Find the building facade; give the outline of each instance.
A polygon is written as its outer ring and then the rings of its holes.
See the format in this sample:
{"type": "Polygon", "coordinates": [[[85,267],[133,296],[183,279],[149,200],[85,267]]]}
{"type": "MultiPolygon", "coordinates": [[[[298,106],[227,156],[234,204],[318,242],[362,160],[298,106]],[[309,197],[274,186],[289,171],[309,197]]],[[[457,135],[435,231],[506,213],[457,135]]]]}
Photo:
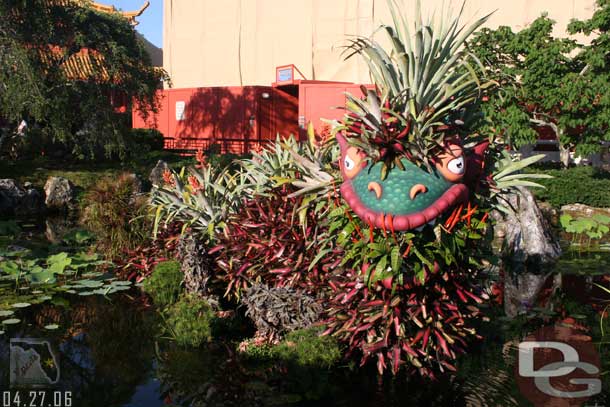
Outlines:
{"type": "MultiPolygon", "coordinates": [[[[344,47],[352,36],[370,36],[380,24],[392,22],[387,0],[222,0],[165,0],[163,65],[171,77],[173,88],[162,91],[162,109],[147,123],[134,111],[133,120],[135,127],[156,127],[165,135],[167,148],[190,151],[218,145],[222,151],[240,153],[246,152],[278,136],[294,135],[303,137],[310,122],[318,133],[325,131],[324,119],[342,118],[346,92],[361,96],[360,84],[370,86],[371,81],[366,63],[358,56],[345,60],[344,47]]],[[[595,0],[467,0],[462,15],[463,24],[495,11],[487,23],[491,29],[505,24],[516,30],[523,28],[546,11],[557,22],[554,35],[562,36],[571,18],[586,19],[593,14],[595,0]]],[[[455,15],[462,5],[461,0],[423,0],[423,15],[429,15],[434,11],[455,15]]],[[[416,0],[396,0],[409,14],[415,11],[416,0]]]]}
{"type": "MultiPolygon", "coordinates": [[[[382,23],[391,24],[391,19],[386,0],[222,0],[164,0],[164,67],[171,77],[174,88],[213,86],[238,86],[267,85],[274,81],[275,67],[293,63],[307,80],[338,81],[360,83],[370,83],[367,67],[357,56],[344,62],[343,47],[350,36],[369,36],[382,23]]],[[[554,35],[564,37],[566,26],[572,18],[588,19],[594,11],[595,0],[467,0],[463,12],[463,22],[494,12],[486,25],[492,29],[505,24],[518,31],[545,12],[557,22],[554,35]]],[[[434,10],[457,14],[463,0],[422,0],[423,15],[430,15],[434,10]]],[[[414,10],[416,0],[396,0],[408,10],[414,10]]]]}

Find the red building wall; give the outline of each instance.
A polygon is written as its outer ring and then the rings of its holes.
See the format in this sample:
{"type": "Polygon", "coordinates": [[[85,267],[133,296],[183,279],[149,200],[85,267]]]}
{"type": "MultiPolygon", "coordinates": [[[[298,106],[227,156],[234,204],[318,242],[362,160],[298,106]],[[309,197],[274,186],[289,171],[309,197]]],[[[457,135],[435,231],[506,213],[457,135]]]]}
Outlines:
{"type": "Polygon", "coordinates": [[[343,116],[346,98],[343,92],[349,92],[362,97],[359,85],[346,83],[305,81],[289,86],[266,87],[262,86],[230,87],[215,87],[160,90],[161,107],[158,113],[145,120],[136,109],[133,113],[133,128],[156,128],[163,133],[166,139],[165,148],[192,151],[204,149],[218,143],[222,152],[245,153],[266,141],[275,139],[276,135],[284,137],[292,135],[303,137],[308,123],[312,122],[316,131],[320,132],[324,124],[321,119],[339,119],[343,116]]]}

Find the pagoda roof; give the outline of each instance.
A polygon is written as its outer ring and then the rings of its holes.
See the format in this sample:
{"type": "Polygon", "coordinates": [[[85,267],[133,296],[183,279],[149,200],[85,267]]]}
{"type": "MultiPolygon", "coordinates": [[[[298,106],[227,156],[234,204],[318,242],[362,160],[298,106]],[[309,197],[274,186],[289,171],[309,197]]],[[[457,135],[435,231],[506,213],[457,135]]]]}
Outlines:
{"type": "Polygon", "coordinates": [[[150,1],[147,0],[138,10],[132,11],[121,11],[117,10],[114,6],[110,5],[106,5],[92,1],[91,6],[98,11],[103,12],[109,13],[113,13],[117,12],[127,19],[131,24],[136,25],[139,23],[136,21],[136,17],[138,17],[150,6],[150,1]]]}

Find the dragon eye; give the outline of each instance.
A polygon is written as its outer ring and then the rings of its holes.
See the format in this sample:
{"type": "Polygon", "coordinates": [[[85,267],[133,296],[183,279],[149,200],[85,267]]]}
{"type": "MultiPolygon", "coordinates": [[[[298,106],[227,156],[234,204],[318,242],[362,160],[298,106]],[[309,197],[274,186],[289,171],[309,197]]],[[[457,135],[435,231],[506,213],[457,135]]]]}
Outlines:
{"type": "Polygon", "coordinates": [[[350,170],[352,170],[355,166],[355,164],[353,160],[348,156],[346,156],[344,160],[344,165],[345,169],[350,170]]]}
{"type": "Polygon", "coordinates": [[[459,175],[460,175],[464,174],[465,168],[464,162],[464,158],[465,157],[461,156],[460,157],[453,159],[447,163],[447,169],[454,174],[459,175]]]}

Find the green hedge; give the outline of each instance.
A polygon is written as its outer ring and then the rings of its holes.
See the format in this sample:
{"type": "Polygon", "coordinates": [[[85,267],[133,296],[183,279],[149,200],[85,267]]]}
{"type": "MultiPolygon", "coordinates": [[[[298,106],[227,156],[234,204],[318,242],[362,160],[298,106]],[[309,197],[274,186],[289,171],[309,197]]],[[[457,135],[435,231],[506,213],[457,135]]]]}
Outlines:
{"type": "Polygon", "coordinates": [[[531,188],[537,198],[547,202],[556,207],[568,204],[579,203],[595,207],[610,207],[610,172],[605,171],[587,166],[580,166],[567,169],[555,169],[533,168],[529,169],[528,172],[542,173],[552,175],[553,179],[547,179],[535,180],[546,187],[545,189],[535,188],[531,188]]]}
{"type": "Polygon", "coordinates": [[[154,151],[159,151],[163,150],[164,144],[164,137],[162,133],[154,129],[131,129],[128,134],[128,138],[127,142],[129,150],[137,155],[143,152],[154,151]]]}

